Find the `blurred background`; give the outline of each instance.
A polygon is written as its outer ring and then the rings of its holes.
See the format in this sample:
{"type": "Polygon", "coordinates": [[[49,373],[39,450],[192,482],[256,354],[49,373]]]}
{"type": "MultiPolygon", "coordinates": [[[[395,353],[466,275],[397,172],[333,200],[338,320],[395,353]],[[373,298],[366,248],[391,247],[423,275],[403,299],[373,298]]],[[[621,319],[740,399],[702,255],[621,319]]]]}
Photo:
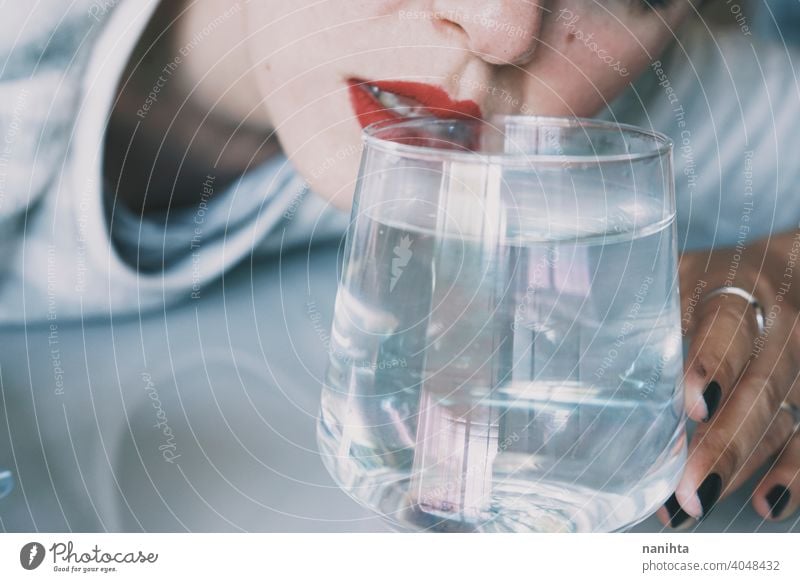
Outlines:
{"type": "Polygon", "coordinates": [[[775,0],[755,2],[751,0],[750,5],[745,7],[746,12],[754,14],[754,21],[757,32],[762,36],[782,38],[787,42],[800,43],[800,0],[775,0]]]}
{"type": "Polygon", "coordinates": [[[800,0],[707,0],[708,6],[704,9],[707,15],[718,23],[735,27],[744,22],[749,24],[754,34],[762,38],[773,38],[790,43],[800,43],[800,0]]]}

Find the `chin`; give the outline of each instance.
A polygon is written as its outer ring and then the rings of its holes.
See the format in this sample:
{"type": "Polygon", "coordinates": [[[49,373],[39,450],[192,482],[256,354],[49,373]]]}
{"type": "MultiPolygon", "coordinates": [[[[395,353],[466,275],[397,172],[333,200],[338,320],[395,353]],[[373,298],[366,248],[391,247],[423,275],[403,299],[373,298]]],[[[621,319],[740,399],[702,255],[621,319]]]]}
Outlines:
{"type": "Polygon", "coordinates": [[[351,173],[341,172],[331,173],[307,181],[312,192],[340,211],[349,212],[353,202],[357,178],[358,164],[356,164],[351,173]]]}
{"type": "Polygon", "coordinates": [[[351,184],[338,189],[316,188],[312,187],[312,191],[324,199],[333,207],[344,212],[350,212],[352,205],[355,191],[354,184],[351,184]]]}

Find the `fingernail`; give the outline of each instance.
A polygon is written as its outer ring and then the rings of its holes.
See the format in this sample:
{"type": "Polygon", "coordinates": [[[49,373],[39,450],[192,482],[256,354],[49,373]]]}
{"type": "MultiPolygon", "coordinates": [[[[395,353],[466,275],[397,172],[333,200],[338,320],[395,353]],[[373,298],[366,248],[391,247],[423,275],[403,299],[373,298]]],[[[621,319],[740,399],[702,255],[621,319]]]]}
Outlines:
{"type": "Polygon", "coordinates": [[[678,502],[675,494],[673,493],[664,505],[670,517],[669,526],[672,528],[677,528],[686,522],[690,515],[684,511],[678,502]]]}
{"type": "Polygon", "coordinates": [[[785,508],[789,501],[790,497],[790,491],[784,485],[776,485],[767,493],[765,497],[771,508],[770,512],[771,518],[778,518],[781,513],[785,508]]]}
{"type": "Polygon", "coordinates": [[[707,415],[704,421],[709,421],[716,411],[721,399],[721,388],[718,382],[712,381],[707,386],[703,394],[703,396],[707,409],[707,415]]]}
{"type": "Polygon", "coordinates": [[[720,496],[722,488],[722,479],[718,474],[712,473],[704,480],[698,489],[697,493],[703,509],[703,513],[702,517],[705,518],[717,502],[720,496]]]}

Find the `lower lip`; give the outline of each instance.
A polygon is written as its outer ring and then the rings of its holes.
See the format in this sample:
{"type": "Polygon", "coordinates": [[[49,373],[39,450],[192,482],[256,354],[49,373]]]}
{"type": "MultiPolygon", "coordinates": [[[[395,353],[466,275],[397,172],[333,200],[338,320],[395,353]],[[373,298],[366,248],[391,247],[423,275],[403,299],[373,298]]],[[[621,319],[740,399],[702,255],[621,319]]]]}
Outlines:
{"type": "MultiPolygon", "coordinates": [[[[409,96],[407,92],[396,91],[397,94],[415,99],[420,102],[423,110],[430,115],[442,118],[465,119],[481,119],[480,107],[474,101],[464,101],[456,102],[449,99],[444,91],[438,87],[414,84],[414,94],[409,96]]],[[[364,81],[354,80],[348,81],[351,102],[360,125],[364,128],[371,124],[383,121],[403,119],[400,115],[387,108],[366,89],[364,81]]],[[[399,87],[413,84],[393,83],[399,87]]]]}

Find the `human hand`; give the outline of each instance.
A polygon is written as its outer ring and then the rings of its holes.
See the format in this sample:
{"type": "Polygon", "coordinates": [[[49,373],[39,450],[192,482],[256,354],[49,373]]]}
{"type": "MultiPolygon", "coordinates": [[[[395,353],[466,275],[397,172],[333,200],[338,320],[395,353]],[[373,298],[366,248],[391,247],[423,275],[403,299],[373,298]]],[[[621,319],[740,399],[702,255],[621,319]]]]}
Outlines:
{"type": "Polygon", "coordinates": [[[687,415],[699,424],[690,444],[686,469],[674,495],[656,513],[661,522],[672,527],[688,526],[708,514],[715,503],[735,490],[759,468],[768,463],[768,470],[752,493],[752,504],[757,513],[768,520],[783,519],[793,513],[800,503],[800,435],[791,406],[800,405],[798,378],[800,371],[800,326],[798,322],[798,301],[800,282],[793,282],[794,269],[800,275],[800,262],[794,263],[800,251],[800,238],[784,236],[749,247],[683,254],[679,265],[683,332],[690,337],[690,347],[685,366],[685,398],[687,415]],[[738,287],[752,295],[762,307],[764,319],[762,332],[757,320],[757,309],[746,299],[733,293],[713,295],[712,291],[726,286],[738,287]]]}

